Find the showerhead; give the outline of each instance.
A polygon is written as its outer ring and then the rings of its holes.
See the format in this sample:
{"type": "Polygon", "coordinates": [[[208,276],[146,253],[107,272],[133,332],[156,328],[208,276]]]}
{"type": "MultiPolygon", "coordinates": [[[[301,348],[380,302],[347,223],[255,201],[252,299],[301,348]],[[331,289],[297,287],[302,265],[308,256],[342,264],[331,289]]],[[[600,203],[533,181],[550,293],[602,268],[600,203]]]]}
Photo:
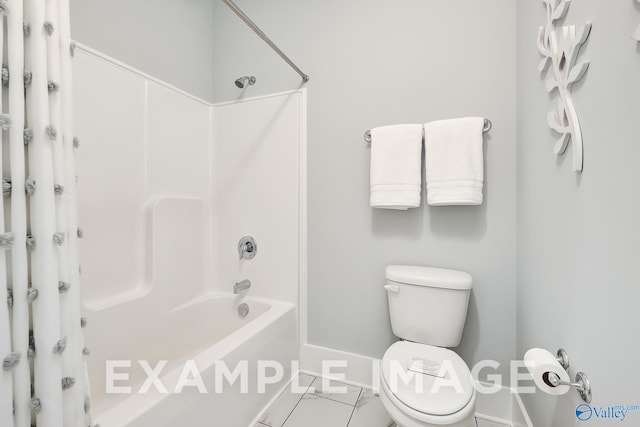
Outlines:
{"type": "Polygon", "coordinates": [[[246,85],[254,85],[257,79],[253,76],[245,76],[239,78],[235,80],[235,85],[239,88],[245,88],[246,85]]]}

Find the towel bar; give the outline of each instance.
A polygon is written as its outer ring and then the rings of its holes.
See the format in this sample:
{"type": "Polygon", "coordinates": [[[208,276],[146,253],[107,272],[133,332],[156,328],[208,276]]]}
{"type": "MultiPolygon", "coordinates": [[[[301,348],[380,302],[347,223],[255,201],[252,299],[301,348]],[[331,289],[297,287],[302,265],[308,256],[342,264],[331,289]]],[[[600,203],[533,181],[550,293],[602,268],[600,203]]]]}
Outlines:
{"type": "MultiPolygon", "coordinates": [[[[483,133],[485,133],[489,131],[492,127],[492,122],[488,119],[484,119],[483,133]]],[[[368,130],[364,133],[364,139],[366,143],[371,143],[371,132],[372,131],[368,130]]],[[[423,131],[423,137],[424,135],[424,129],[423,131]]]]}

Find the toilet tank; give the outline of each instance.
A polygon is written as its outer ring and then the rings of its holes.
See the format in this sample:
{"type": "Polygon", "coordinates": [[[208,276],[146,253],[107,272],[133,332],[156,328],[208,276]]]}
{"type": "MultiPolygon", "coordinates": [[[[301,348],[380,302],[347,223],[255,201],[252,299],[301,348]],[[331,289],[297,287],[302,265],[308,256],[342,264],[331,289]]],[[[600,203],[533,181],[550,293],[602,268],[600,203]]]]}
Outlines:
{"type": "Polygon", "coordinates": [[[455,347],[459,345],[464,327],[472,284],[472,277],[466,272],[421,266],[389,265],[385,272],[390,317],[393,333],[398,337],[410,341],[442,347],[455,347]]]}

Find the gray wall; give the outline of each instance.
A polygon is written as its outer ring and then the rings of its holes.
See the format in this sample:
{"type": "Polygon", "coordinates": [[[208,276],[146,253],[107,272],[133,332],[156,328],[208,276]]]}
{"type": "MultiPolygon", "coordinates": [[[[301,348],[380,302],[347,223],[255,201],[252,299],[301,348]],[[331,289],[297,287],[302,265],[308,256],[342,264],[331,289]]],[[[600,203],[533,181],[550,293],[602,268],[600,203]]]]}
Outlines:
{"type": "Polygon", "coordinates": [[[213,0],[71,0],[72,36],[75,40],[117,59],[206,100],[211,100],[214,70],[211,53],[213,42],[213,0]]]}
{"type": "MultiPolygon", "coordinates": [[[[452,2],[412,0],[390,2],[382,0],[341,1],[242,0],[239,5],[311,78],[308,86],[308,105],[309,343],[379,357],[394,339],[390,330],[383,273],[387,264],[402,263],[437,266],[465,270],[474,275],[475,287],[460,353],[470,363],[489,357],[507,365],[515,353],[515,3],[505,0],[468,0],[452,2]],[[369,207],[369,150],[363,141],[363,131],[379,125],[409,122],[419,122],[468,115],[483,115],[493,120],[494,127],[487,137],[485,204],[479,207],[423,207],[405,212],[373,210],[369,207]]],[[[216,2],[214,27],[216,78],[213,84],[216,101],[297,88],[301,79],[220,2],[216,2]],[[255,73],[257,84],[241,92],[232,84],[235,77],[255,73]]]]}
{"type": "MultiPolygon", "coordinates": [[[[637,326],[640,320],[638,274],[640,262],[640,206],[639,189],[640,127],[638,101],[640,97],[640,48],[629,36],[640,22],[640,10],[632,1],[615,2],[588,0],[573,2],[565,22],[571,25],[593,20],[592,36],[583,50],[583,58],[591,59],[591,66],[583,81],[575,87],[575,101],[584,134],[584,172],[579,176],[571,171],[571,144],[566,158],[557,160],[553,153],[554,135],[546,126],[546,113],[555,103],[555,98],[547,95],[537,69],[540,58],[535,45],[537,28],[546,19],[541,1],[518,1],[517,22],[518,46],[518,324],[517,354],[520,358],[528,348],[536,346],[553,350],[565,346],[572,358],[572,377],[578,369],[588,373],[594,388],[593,406],[638,404],[638,389],[640,349],[637,338],[637,326]]],[[[538,393],[524,396],[535,426],[578,426],[575,410],[579,400],[576,392],[557,398],[538,393]]],[[[592,419],[591,425],[639,425],[640,413],[629,414],[625,423],[592,419]]]]}

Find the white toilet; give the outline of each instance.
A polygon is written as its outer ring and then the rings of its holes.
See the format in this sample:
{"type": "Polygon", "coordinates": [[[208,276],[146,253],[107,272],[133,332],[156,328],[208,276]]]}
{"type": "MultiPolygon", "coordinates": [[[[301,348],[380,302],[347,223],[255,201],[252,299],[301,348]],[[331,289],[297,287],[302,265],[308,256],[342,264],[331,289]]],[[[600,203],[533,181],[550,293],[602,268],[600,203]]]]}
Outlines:
{"type": "Polygon", "coordinates": [[[476,393],[471,381],[471,376],[468,366],[458,355],[447,347],[459,346],[465,321],[472,284],[472,277],[465,272],[419,266],[391,265],[386,268],[386,285],[392,329],[394,334],[402,339],[389,347],[383,356],[381,366],[380,397],[388,413],[400,427],[433,427],[438,426],[461,427],[475,427],[475,411],[476,393]]]}

